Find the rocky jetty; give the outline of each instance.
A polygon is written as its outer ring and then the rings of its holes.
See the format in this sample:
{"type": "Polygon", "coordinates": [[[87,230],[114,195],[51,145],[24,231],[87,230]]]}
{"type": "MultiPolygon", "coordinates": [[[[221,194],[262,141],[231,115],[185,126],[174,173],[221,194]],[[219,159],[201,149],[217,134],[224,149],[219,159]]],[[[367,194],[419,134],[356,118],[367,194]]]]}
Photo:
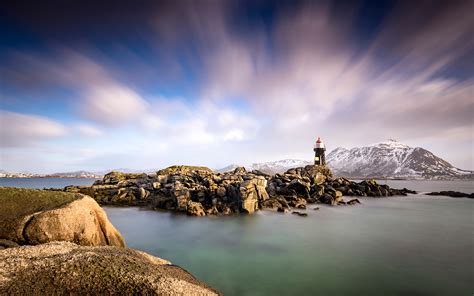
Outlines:
{"type": "Polygon", "coordinates": [[[81,246],[68,242],[55,242],[34,246],[26,246],[6,249],[0,252],[0,295],[7,295],[168,295],[219,295],[219,293],[196,279],[189,273],[165,260],[152,256],[140,251],[124,248],[109,246],[96,247],[92,246],[81,246]]]}
{"type": "Polygon", "coordinates": [[[35,245],[55,241],[67,241],[85,245],[96,246],[107,245],[125,247],[124,239],[109,221],[103,209],[90,197],[85,195],[54,191],[12,188],[0,188],[0,248],[21,245],[35,245]]]}
{"type": "MultiPolygon", "coordinates": [[[[129,174],[118,172],[112,172],[105,175],[103,179],[97,181],[91,186],[68,186],[64,190],[68,192],[87,194],[103,205],[145,205],[157,209],[163,209],[185,213],[196,216],[243,213],[251,214],[260,209],[267,208],[277,209],[283,212],[289,208],[306,209],[307,204],[322,203],[333,205],[345,205],[344,196],[363,196],[380,197],[396,195],[406,195],[414,192],[406,189],[399,190],[393,189],[386,185],[381,185],[373,180],[368,180],[357,183],[344,178],[335,178],[327,167],[308,165],[308,166],[291,169],[282,174],[271,175],[255,170],[248,172],[244,167],[238,167],[233,172],[217,173],[205,167],[183,166],[173,166],[159,171],[154,175],[142,174],[129,174]]],[[[358,203],[354,200],[351,204],[358,203]]]]}
{"type": "Polygon", "coordinates": [[[463,197],[468,198],[474,198],[474,193],[466,193],[454,191],[441,191],[439,192],[435,192],[427,193],[427,195],[436,196],[447,196],[457,198],[463,197]]]}

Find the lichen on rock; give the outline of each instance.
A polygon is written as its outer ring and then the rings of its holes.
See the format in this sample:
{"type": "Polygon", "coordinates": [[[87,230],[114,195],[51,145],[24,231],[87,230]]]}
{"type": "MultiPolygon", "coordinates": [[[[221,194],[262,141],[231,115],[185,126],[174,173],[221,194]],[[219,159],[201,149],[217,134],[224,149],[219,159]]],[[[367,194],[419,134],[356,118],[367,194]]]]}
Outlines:
{"type": "Polygon", "coordinates": [[[67,242],[54,242],[40,245],[12,248],[0,251],[0,295],[109,295],[113,294],[128,295],[219,295],[219,293],[198,280],[185,270],[163,259],[135,250],[110,246],[95,247],[91,246],[81,246],[67,242]]]}
{"type": "Polygon", "coordinates": [[[109,221],[103,209],[90,197],[85,195],[56,191],[10,188],[0,188],[0,204],[5,205],[0,208],[0,239],[8,240],[21,245],[34,245],[54,241],[69,241],[84,245],[102,245],[125,246],[125,242],[120,234],[109,221]]]}

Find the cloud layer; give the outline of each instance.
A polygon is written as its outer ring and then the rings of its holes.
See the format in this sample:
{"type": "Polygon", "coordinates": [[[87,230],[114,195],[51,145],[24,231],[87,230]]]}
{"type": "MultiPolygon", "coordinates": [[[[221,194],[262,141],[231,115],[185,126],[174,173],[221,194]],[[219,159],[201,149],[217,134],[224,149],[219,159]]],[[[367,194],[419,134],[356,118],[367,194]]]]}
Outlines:
{"type": "MultiPolygon", "coordinates": [[[[217,167],[232,163],[246,163],[290,157],[310,158],[312,142],[318,134],[325,139],[329,148],[358,146],[394,137],[415,146],[424,146],[462,168],[474,168],[472,154],[474,100],[474,40],[474,19],[469,15],[474,9],[473,1],[431,2],[400,2],[381,11],[367,11],[357,3],[341,6],[336,2],[299,2],[291,4],[250,3],[246,6],[235,2],[211,1],[201,3],[149,1],[142,9],[130,8],[133,13],[123,19],[118,11],[124,8],[120,2],[111,6],[104,28],[97,26],[107,7],[96,7],[93,13],[80,5],[76,8],[86,15],[85,21],[97,31],[74,28],[75,17],[66,10],[62,26],[47,24],[41,12],[19,21],[43,41],[43,45],[14,45],[0,50],[0,60],[5,87],[2,97],[2,117],[2,146],[9,147],[47,143],[53,139],[61,140],[64,147],[78,147],[87,153],[74,164],[77,168],[139,166],[157,167],[177,162],[202,164],[217,167]],[[79,29],[83,38],[73,38],[67,34],[79,29]],[[61,114],[49,120],[51,105],[61,114]],[[129,22],[112,30],[111,23],[129,22]],[[22,106],[31,112],[17,113],[22,106]],[[455,148],[446,150],[450,142],[455,148]]],[[[4,152],[3,163],[8,168],[15,168],[14,164],[4,152]]],[[[12,18],[24,14],[11,9],[12,18]]]]}

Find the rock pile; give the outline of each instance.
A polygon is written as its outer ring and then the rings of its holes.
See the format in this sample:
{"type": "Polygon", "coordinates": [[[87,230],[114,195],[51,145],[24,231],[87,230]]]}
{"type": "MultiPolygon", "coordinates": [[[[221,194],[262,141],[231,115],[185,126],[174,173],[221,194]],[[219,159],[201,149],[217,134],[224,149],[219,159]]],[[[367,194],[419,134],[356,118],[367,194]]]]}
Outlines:
{"type": "MultiPolygon", "coordinates": [[[[184,212],[190,215],[199,216],[223,214],[246,213],[251,214],[262,208],[273,208],[283,212],[289,208],[306,209],[307,204],[322,203],[333,205],[339,205],[346,204],[342,196],[366,196],[379,197],[397,195],[405,195],[413,192],[406,189],[398,190],[392,189],[386,185],[379,185],[373,180],[363,181],[358,183],[342,178],[334,178],[330,170],[326,167],[308,165],[309,166],[292,169],[283,174],[269,175],[256,170],[248,172],[242,167],[236,168],[233,172],[215,173],[207,167],[179,166],[174,166],[158,171],[155,175],[139,174],[128,174],[117,172],[112,172],[104,176],[103,180],[98,180],[91,186],[67,186],[64,191],[87,194],[103,205],[147,205],[153,208],[184,212]]],[[[359,201],[351,201],[350,204],[355,204],[359,201]]]]}

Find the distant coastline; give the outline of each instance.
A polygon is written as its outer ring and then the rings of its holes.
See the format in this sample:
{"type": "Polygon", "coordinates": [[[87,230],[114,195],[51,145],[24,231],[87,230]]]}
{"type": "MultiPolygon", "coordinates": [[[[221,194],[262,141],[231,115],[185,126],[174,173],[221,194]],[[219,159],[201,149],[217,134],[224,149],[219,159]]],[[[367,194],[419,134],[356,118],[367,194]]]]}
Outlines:
{"type": "Polygon", "coordinates": [[[26,174],[20,173],[22,174],[0,174],[0,178],[3,179],[14,178],[29,179],[33,179],[54,178],[75,179],[77,178],[92,179],[100,179],[104,176],[94,175],[42,175],[30,174],[26,174]]]}

